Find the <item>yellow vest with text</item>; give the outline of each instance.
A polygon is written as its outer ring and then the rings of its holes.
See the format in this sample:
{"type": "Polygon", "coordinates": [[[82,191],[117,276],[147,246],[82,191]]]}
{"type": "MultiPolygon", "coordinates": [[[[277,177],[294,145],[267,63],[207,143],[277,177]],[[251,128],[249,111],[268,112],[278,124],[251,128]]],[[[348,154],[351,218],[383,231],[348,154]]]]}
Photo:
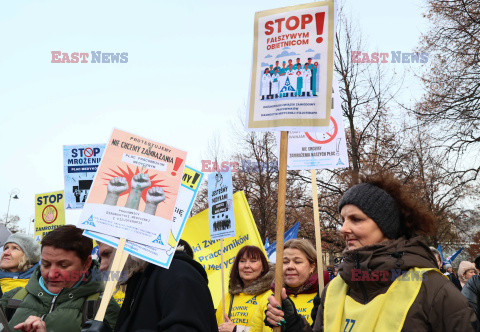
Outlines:
{"type": "MultiPolygon", "coordinates": [[[[264,302],[264,297],[267,298],[271,293],[271,291],[267,291],[258,295],[250,295],[243,293],[238,294],[233,296],[233,300],[231,308],[230,319],[235,325],[250,326],[251,319],[257,308],[259,304],[264,302]]],[[[223,323],[223,309],[222,301],[219,302],[216,313],[217,325],[223,323]]],[[[230,308],[231,296],[228,292],[225,296],[225,314],[228,315],[230,308]]]]}
{"type": "Polygon", "coordinates": [[[396,279],[385,293],[377,296],[365,305],[357,302],[347,295],[348,286],[341,277],[334,278],[329,284],[326,293],[324,309],[324,331],[335,332],[360,332],[367,331],[382,332],[386,331],[391,332],[397,332],[401,331],[408,312],[419,292],[422,284],[423,274],[431,270],[440,271],[430,268],[413,268],[396,279]]]}
{"type": "MultiPolygon", "coordinates": [[[[292,301],[295,305],[297,312],[305,318],[310,326],[312,323],[311,312],[314,305],[313,300],[317,293],[312,293],[310,294],[300,294],[296,296],[292,295],[289,296],[292,301]]],[[[268,297],[273,294],[269,291],[269,295],[265,297],[265,301],[259,307],[252,318],[251,328],[249,332],[263,332],[272,331],[272,329],[264,325],[264,321],[266,317],[265,312],[268,302],[268,297]]]]}

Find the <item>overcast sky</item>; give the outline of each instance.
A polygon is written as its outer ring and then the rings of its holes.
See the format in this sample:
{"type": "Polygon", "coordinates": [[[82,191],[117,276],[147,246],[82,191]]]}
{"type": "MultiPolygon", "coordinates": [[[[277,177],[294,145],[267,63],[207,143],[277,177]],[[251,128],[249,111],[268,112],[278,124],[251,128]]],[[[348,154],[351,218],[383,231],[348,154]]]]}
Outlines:
{"type": "MultiPolygon", "coordinates": [[[[34,215],[34,194],[64,189],[62,145],[77,144],[106,143],[114,127],[188,151],[187,164],[197,168],[201,167],[200,160],[206,158],[208,141],[214,136],[226,137],[239,109],[244,109],[248,93],[252,50],[254,12],[304,3],[296,0],[192,1],[60,1],[40,1],[5,1],[0,4],[0,115],[2,188],[0,192],[0,212],[6,214],[11,191],[16,187],[20,199],[11,201],[10,214],[20,215],[24,229],[28,230],[28,222],[34,215]],[[128,52],[128,62],[111,64],[85,64],[51,63],[51,51],[74,52],[128,52]]],[[[420,35],[427,25],[422,17],[424,1],[410,0],[400,2],[367,0],[361,1],[346,0],[346,7],[361,30],[368,52],[412,51],[417,47],[420,35]]]]}

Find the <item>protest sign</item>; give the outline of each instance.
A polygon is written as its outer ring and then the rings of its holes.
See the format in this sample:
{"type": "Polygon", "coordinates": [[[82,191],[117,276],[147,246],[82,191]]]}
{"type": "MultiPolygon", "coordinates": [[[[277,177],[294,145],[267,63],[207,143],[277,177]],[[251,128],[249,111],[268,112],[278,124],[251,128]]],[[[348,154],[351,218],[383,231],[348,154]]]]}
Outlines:
{"type": "Polygon", "coordinates": [[[231,171],[226,172],[218,172],[209,174],[208,181],[209,220],[210,238],[214,240],[235,236],[235,224],[233,206],[233,192],[231,171]]]}
{"type": "Polygon", "coordinates": [[[35,241],[40,242],[47,233],[65,224],[64,194],[64,190],[35,195],[35,241]]]}
{"type": "Polygon", "coordinates": [[[264,11],[255,13],[253,61],[249,95],[249,110],[247,114],[246,128],[250,130],[294,130],[307,131],[319,126],[327,126],[330,121],[331,88],[333,72],[334,36],[334,2],[330,0],[264,11]]]}
{"type": "Polygon", "coordinates": [[[65,202],[66,209],[78,209],[83,207],[103,154],[105,149],[105,144],[92,144],[88,145],[63,145],[64,161],[65,202]]]}
{"type": "Polygon", "coordinates": [[[183,172],[186,152],[128,133],[114,129],[102,159],[77,226],[83,229],[102,233],[156,247],[163,248],[167,246],[164,242],[169,236],[172,225],[172,219],[183,172]]]}
{"type": "MultiPolygon", "coordinates": [[[[206,270],[209,281],[209,287],[215,307],[218,305],[222,297],[221,284],[221,255],[220,244],[221,240],[211,240],[209,232],[209,223],[208,210],[204,210],[188,220],[182,238],[192,246],[194,253],[194,257],[206,270]]],[[[236,236],[232,238],[223,239],[224,245],[223,251],[225,272],[228,276],[236,255],[240,248],[246,245],[253,245],[259,247],[265,253],[263,246],[262,241],[246,199],[244,192],[240,191],[233,194],[233,202],[235,217],[235,230],[236,236]]],[[[226,278],[225,283],[228,290],[228,278],[226,278]]]]}
{"type": "MultiPolygon", "coordinates": [[[[130,254],[151,263],[165,268],[169,268],[175,249],[184,229],[199,187],[204,174],[188,166],[185,166],[182,181],[174,211],[173,220],[170,238],[165,238],[164,248],[157,248],[140,244],[132,241],[126,241],[124,250],[130,254]]],[[[118,247],[119,238],[86,230],[84,235],[114,247],[118,247]]]]}
{"type": "MultiPolygon", "coordinates": [[[[289,132],[288,143],[287,170],[326,169],[344,168],[348,167],[348,156],[342,115],[342,111],[340,105],[340,98],[338,90],[338,84],[334,80],[333,89],[332,108],[330,125],[326,127],[318,127],[315,132],[289,132]]],[[[279,137],[277,137],[277,142],[279,141],[279,137]]]]}

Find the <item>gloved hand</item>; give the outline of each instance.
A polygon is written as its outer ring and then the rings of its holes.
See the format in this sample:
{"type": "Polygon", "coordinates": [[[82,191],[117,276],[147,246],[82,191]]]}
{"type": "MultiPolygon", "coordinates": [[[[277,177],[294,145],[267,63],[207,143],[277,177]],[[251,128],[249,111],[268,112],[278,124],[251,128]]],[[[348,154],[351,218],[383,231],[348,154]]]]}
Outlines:
{"type": "Polygon", "coordinates": [[[291,331],[298,331],[303,330],[304,322],[301,317],[297,312],[294,302],[288,297],[282,300],[282,309],[284,313],[284,318],[287,324],[282,324],[281,328],[282,332],[291,331]]]}
{"type": "Polygon", "coordinates": [[[295,305],[291,299],[287,297],[285,290],[286,289],[282,289],[282,306],[277,306],[277,303],[273,295],[269,297],[269,304],[267,305],[267,309],[265,313],[266,317],[264,321],[265,325],[271,327],[276,327],[272,324],[276,324],[281,327],[282,332],[297,331],[301,331],[306,324],[306,323],[297,312],[295,305]]]}
{"type": "Polygon", "coordinates": [[[111,328],[107,322],[103,322],[94,320],[89,320],[84,323],[82,330],[80,331],[83,332],[113,332],[111,328]]]}

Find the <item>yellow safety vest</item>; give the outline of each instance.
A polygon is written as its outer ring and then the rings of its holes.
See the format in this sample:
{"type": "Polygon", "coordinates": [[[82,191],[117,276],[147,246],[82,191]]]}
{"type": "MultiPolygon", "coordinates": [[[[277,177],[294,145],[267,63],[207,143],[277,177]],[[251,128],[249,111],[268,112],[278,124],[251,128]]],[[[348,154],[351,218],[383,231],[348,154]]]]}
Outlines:
{"type": "MultiPolygon", "coordinates": [[[[259,304],[264,302],[263,299],[266,295],[267,299],[271,292],[272,291],[267,291],[258,295],[250,295],[243,293],[238,294],[234,295],[230,313],[230,319],[235,325],[250,326],[251,319],[259,304]]],[[[217,324],[220,325],[223,321],[223,310],[222,301],[221,301],[217,308],[216,314],[217,324]]],[[[231,295],[226,293],[225,300],[225,314],[229,315],[228,314],[230,309],[231,295]]]]}
{"type": "Polygon", "coordinates": [[[0,280],[0,286],[3,293],[5,293],[15,288],[20,287],[24,288],[27,284],[29,280],[27,277],[27,279],[9,278],[3,278],[1,279],[0,280]]]}
{"type": "Polygon", "coordinates": [[[329,284],[326,293],[324,309],[324,331],[335,332],[360,332],[367,331],[382,332],[386,331],[391,332],[397,332],[401,331],[408,312],[419,292],[421,287],[424,273],[429,271],[434,270],[440,273],[439,269],[427,268],[413,268],[396,279],[389,288],[387,292],[377,296],[367,304],[362,304],[357,302],[347,295],[348,286],[341,277],[334,278],[329,284]]]}
{"type": "Polygon", "coordinates": [[[290,298],[294,303],[298,314],[302,315],[307,321],[309,325],[311,325],[313,321],[312,322],[311,312],[313,308],[314,304],[313,305],[313,300],[317,293],[312,293],[308,294],[300,294],[296,296],[292,295],[289,296],[290,298]]]}

